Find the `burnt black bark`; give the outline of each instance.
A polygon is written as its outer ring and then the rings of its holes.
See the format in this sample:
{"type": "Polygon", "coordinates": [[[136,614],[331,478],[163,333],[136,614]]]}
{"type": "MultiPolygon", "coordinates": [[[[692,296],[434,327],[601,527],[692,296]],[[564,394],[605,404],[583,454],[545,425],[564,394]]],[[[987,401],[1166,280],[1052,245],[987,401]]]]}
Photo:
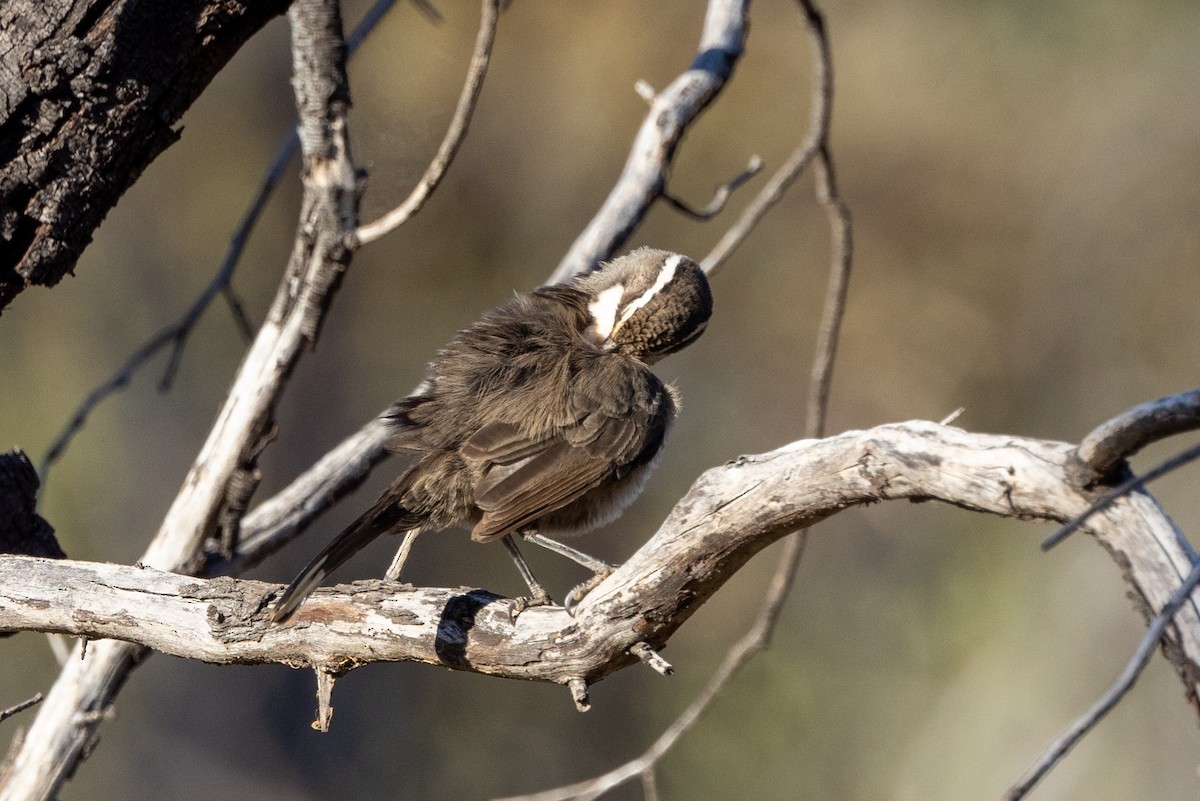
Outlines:
{"type": "Polygon", "coordinates": [[[66,558],[56,539],[53,527],[36,513],[37,491],[40,485],[36,472],[23,451],[15,447],[11,452],[0,454],[0,553],[26,555],[53,558],[66,558]]]}
{"type": "Polygon", "coordinates": [[[179,138],[176,122],[248,38],[287,8],[287,0],[173,0],[169,2],[137,2],[133,0],[10,0],[0,6],[0,312],[27,285],[53,285],[71,270],[106,214],[151,161],[179,138]]]}

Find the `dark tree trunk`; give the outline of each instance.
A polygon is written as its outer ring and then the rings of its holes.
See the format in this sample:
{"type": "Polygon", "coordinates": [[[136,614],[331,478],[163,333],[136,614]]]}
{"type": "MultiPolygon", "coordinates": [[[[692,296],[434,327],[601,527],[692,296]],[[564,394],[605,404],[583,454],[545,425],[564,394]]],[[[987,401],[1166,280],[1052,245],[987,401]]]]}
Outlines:
{"type": "Polygon", "coordinates": [[[54,535],[54,528],[35,512],[37,491],[40,484],[36,472],[26,456],[21,450],[15,448],[7,453],[0,453],[0,553],[27,555],[51,558],[65,558],[65,553],[61,549],[54,535]]]}
{"type": "Polygon", "coordinates": [[[0,4],[0,311],[29,284],[53,285],[70,272],[104,216],[153,159],[178,138],[174,124],[243,43],[272,18],[286,10],[286,0],[176,0],[148,2],[133,0],[6,0],[0,4]]]}

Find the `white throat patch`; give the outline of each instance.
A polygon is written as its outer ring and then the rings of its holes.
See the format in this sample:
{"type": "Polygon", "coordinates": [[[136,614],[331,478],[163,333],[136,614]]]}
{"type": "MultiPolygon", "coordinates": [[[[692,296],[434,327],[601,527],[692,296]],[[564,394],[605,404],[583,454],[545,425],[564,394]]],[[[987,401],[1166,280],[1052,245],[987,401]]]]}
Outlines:
{"type": "Polygon", "coordinates": [[[617,318],[620,302],[626,288],[624,284],[618,284],[601,291],[588,306],[589,312],[594,321],[592,329],[598,342],[602,343],[610,339],[637,311],[643,307],[672,280],[681,262],[682,256],[678,254],[672,254],[663,264],[652,286],[626,306],[619,319],[617,318]]]}
{"type": "Polygon", "coordinates": [[[589,312],[594,321],[593,328],[597,341],[603,342],[611,336],[616,324],[616,316],[621,298],[624,292],[624,285],[618,284],[601,291],[594,301],[588,305],[589,312]]]}

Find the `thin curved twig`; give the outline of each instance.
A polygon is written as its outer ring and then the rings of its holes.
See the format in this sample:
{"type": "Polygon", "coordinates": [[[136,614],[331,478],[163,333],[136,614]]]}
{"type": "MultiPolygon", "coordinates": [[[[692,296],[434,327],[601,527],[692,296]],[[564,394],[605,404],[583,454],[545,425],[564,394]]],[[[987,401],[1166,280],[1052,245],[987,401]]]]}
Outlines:
{"type": "Polygon", "coordinates": [[[761,171],[763,164],[762,159],[756,155],[752,155],[746,168],[732,179],[718,186],[715,191],[713,197],[705,207],[698,208],[678,197],[665,188],[662,191],[662,199],[680,212],[698,221],[705,221],[711,219],[723,211],[729,199],[736,190],[761,171]]]}
{"type": "MultiPolygon", "coordinates": [[[[808,438],[819,438],[824,435],[840,330],[845,310],[853,252],[852,226],[849,211],[838,191],[828,142],[833,88],[831,53],[821,12],[808,0],[800,0],[819,75],[813,98],[814,108],[806,141],[816,141],[818,201],[825,207],[831,230],[832,250],[829,279],[811,372],[810,386],[806,404],[805,434],[808,438]]],[[[641,777],[646,798],[655,784],[655,767],[689,729],[697,723],[748,661],[768,646],[776,623],[788,597],[805,550],[809,529],[803,528],[788,537],[784,550],[751,628],[731,646],[721,664],[702,691],[643,754],[593,779],[505,801],[589,801],[636,777],[641,777]]],[[[721,260],[742,240],[731,240],[721,260]]],[[[780,195],[794,176],[779,187],[780,195]]],[[[762,214],[774,203],[762,204],[762,214]]]]}
{"type": "Polygon", "coordinates": [[[1115,682],[1066,731],[1050,744],[1042,755],[1004,796],[1004,801],[1020,801],[1063,759],[1070,750],[1114,708],[1133,686],[1162,638],[1167,626],[1182,607],[1200,582],[1200,562],[1197,562],[1183,584],[1177,589],[1146,631],[1133,655],[1115,682]]]}
{"type": "Polygon", "coordinates": [[[497,27],[501,0],[483,0],[480,25],[466,79],[450,124],[436,154],[423,175],[405,201],[373,222],[360,226],[352,235],[352,246],[363,245],[376,241],[401,226],[420,210],[444,176],[465,137],[486,76],[497,27]]]}
{"type": "Polygon", "coordinates": [[[810,41],[814,88],[809,127],[806,137],[742,213],[739,219],[722,237],[701,263],[702,268],[711,276],[717,273],[731,254],[749,234],[817,155],[828,135],[834,88],[832,77],[832,57],[823,18],[818,9],[809,0],[799,0],[806,20],[806,30],[810,41]]]}
{"type": "MultiPolygon", "coordinates": [[[[825,208],[832,235],[832,259],[823,313],[819,329],[807,404],[808,415],[805,433],[811,437],[824,436],[834,364],[837,354],[840,332],[845,313],[853,253],[852,223],[848,207],[838,192],[826,128],[822,138],[817,165],[817,197],[825,208]]],[[[801,0],[807,10],[813,7],[805,0],[801,0]]],[[[812,30],[823,31],[823,26],[817,26],[812,30]]],[[[820,21],[819,13],[814,9],[809,13],[815,13],[820,21]]]]}
{"type": "Polygon", "coordinates": [[[0,712],[0,722],[6,720],[14,715],[19,713],[36,705],[42,701],[44,697],[40,692],[22,702],[9,707],[0,712]]]}

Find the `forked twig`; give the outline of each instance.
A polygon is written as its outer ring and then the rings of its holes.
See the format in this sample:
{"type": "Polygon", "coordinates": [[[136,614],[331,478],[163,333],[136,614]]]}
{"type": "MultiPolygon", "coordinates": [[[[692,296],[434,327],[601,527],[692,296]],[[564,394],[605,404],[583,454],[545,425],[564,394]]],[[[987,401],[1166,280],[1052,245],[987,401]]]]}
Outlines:
{"type": "Polygon", "coordinates": [[[746,182],[761,171],[763,163],[759,156],[755,155],[750,158],[748,165],[743,171],[732,179],[718,186],[715,191],[713,197],[705,207],[699,208],[695,207],[673,194],[665,188],[662,191],[662,199],[682,213],[697,220],[704,221],[713,218],[723,210],[732,194],[746,182]]]}
{"type": "Polygon", "coordinates": [[[650,99],[650,108],[638,131],[620,176],[598,212],[576,239],[551,276],[550,283],[555,283],[591,269],[621,246],[644,217],[651,204],[662,195],[668,169],[682,136],[706,107],[723,89],[743,51],[749,0],[709,0],[697,54],[691,65],[665,88],[650,99]]]}
{"type": "Polygon", "coordinates": [[[784,164],[774,173],[769,181],[743,212],[737,223],[726,232],[702,263],[703,270],[711,276],[716,274],[729,256],[767,213],[782,197],[788,188],[818,154],[828,137],[834,89],[832,77],[832,57],[823,18],[818,9],[808,0],[799,0],[806,22],[806,30],[810,43],[814,87],[809,129],[804,139],[784,164]]]}

